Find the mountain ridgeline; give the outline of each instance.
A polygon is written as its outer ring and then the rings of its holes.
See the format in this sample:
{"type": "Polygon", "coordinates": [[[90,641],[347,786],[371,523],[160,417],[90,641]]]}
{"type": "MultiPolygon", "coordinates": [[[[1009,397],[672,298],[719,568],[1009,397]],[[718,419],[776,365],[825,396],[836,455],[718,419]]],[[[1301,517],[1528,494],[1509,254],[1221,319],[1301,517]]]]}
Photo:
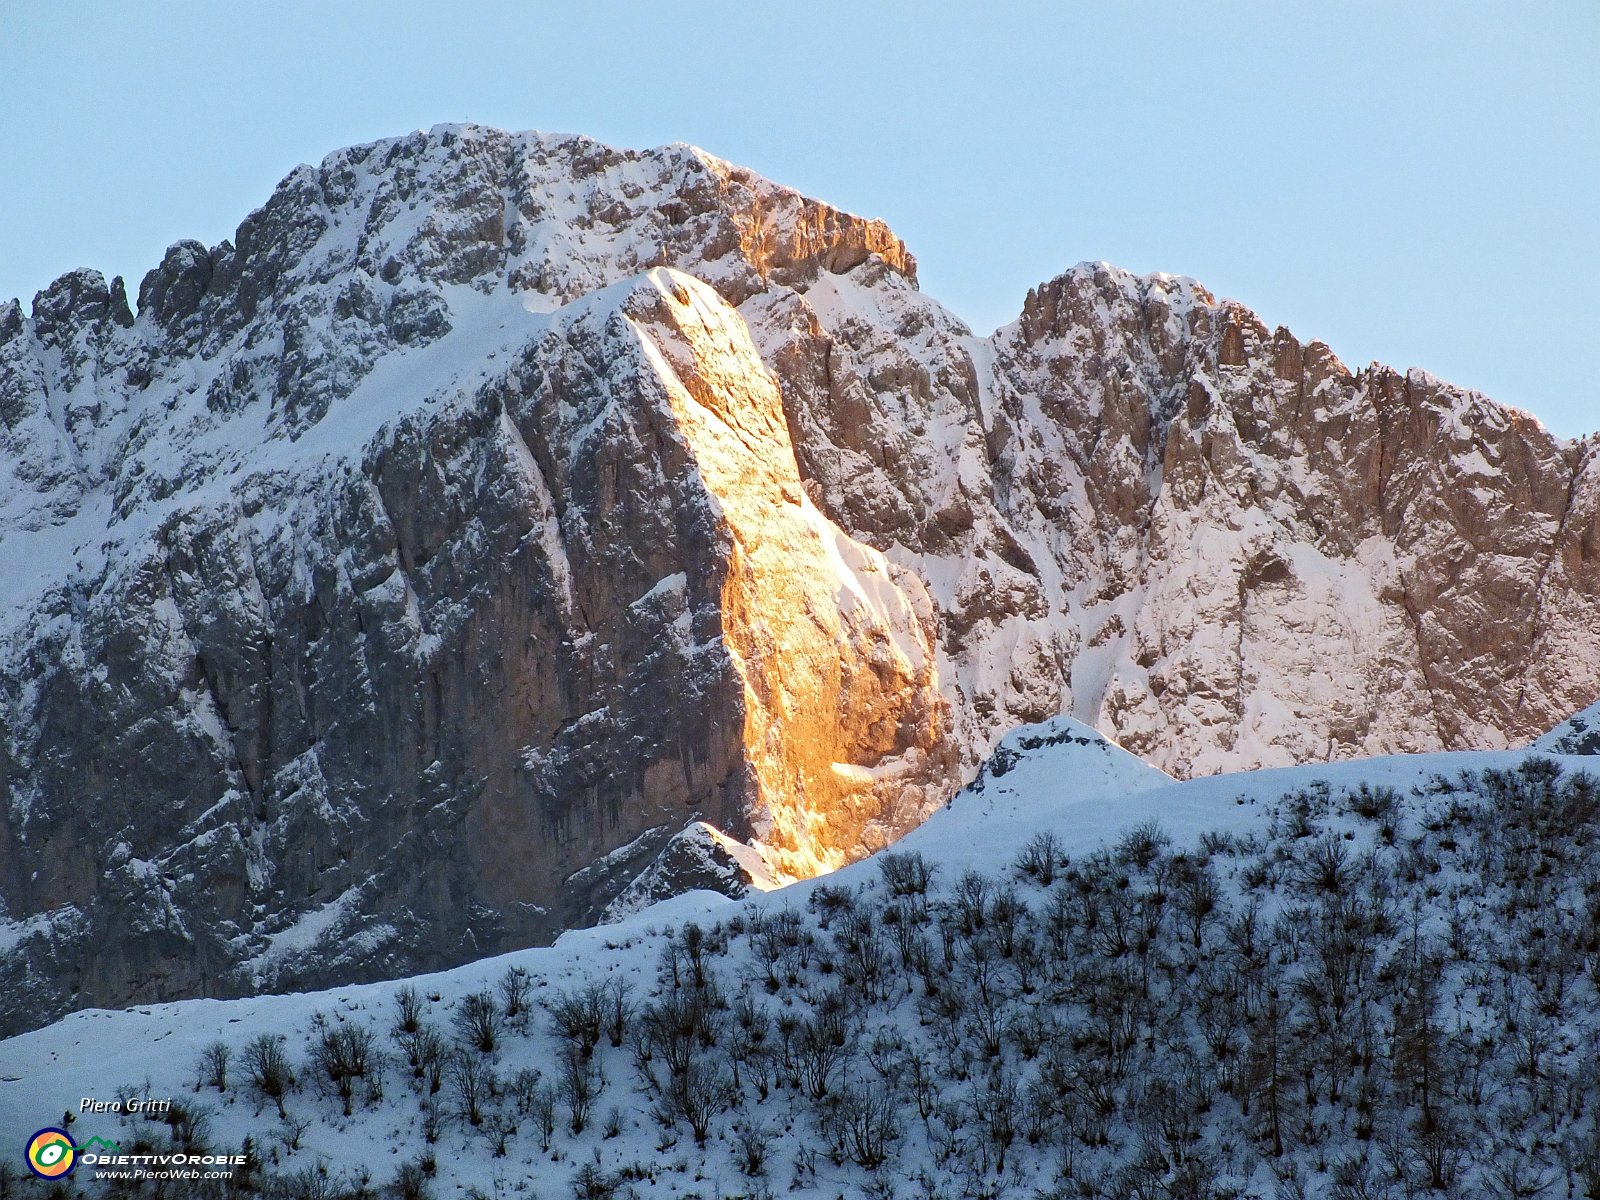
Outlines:
{"type": "Polygon", "coordinates": [[[222,246],[178,243],[140,285],[135,315],[121,281],[78,270],[22,306],[0,303],[0,998],[0,1032],[37,1024],[69,1008],[391,978],[532,944],[602,916],[644,878],[658,891],[746,874],[805,878],[886,845],[948,799],[1008,728],[1069,712],[1175,776],[1398,752],[1509,746],[1534,736],[1600,694],[1600,442],[1557,440],[1531,418],[1419,372],[1357,371],[1188,280],[1084,264],[1029,292],[1017,321],[982,339],[917,287],[914,258],[884,224],[844,214],[687,146],[621,152],[582,138],[442,127],[342,151],[291,174],[222,246]]]}

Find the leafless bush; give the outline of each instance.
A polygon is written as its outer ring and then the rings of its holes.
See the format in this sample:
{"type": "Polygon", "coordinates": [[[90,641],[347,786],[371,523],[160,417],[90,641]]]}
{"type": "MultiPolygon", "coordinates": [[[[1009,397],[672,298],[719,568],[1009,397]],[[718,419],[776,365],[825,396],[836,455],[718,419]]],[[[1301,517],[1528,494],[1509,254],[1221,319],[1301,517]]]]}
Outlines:
{"type": "Polygon", "coordinates": [[[901,1134],[895,1097],[883,1083],[875,1082],[864,1085],[851,1083],[844,1085],[823,1112],[822,1125],[838,1151],[856,1165],[874,1171],[887,1161],[901,1134]]]}
{"type": "Polygon", "coordinates": [[[408,1161],[399,1168],[394,1179],[386,1190],[392,1200],[432,1200],[433,1193],[427,1179],[427,1175],[419,1161],[408,1161]]]}
{"type": "Polygon", "coordinates": [[[991,884],[987,878],[975,871],[966,871],[957,883],[952,893],[950,904],[960,930],[968,936],[985,927],[988,917],[988,909],[991,884]]]}
{"type": "Polygon", "coordinates": [[[499,1044],[503,1020],[499,1009],[491,992],[484,990],[463,997],[456,1007],[455,1020],[459,1034],[464,1043],[485,1054],[493,1053],[499,1044]]]}
{"type": "Polygon", "coordinates": [[[1028,841],[1014,862],[1019,872],[1039,882],[1042,886],[1049,887],[1054,881],[1058,868],[1065,864],[1065,857],[1059,840],[1052,832],[1042,831],[1028,841]]]}
{"type": "Polygon", "coordinates": [[[607,985],[599,982],[591,982],[573,992],[562,992],[549,1005],[553,1028],[556,1034],[570,1042],[585,1060],[590,1059],[601,1038],[611,1011],[611,992],[607,985]]]}
{"type": "Polygon", "coordinates": [[[1171,839],[1161,828],[1158,822],[1152,820],[1143,823],[1126,832],[1118,842],[1116,856],[1120,862],[1137,867],[1141,871],[1149,868],[1159,854],[1171,844],[1171,839]]]}
{"type": "Polygon", "coordinates": [[[719,1066],[696,1061],[682,1074],[674,1077],[666,1087],[663,1103],[657,1108],[657,1118],[666,1126],[680,1119],[688,1124],[697,1144],[703,1147],[709,1135],[712,1121],[717,1114],[730,1108],[737,1097],[730,1080],[719,1066]]]}
{"type": "Polygon", "coordinates": [[[215,1041],[204,1048],[200,1054],[198,1071],[202,1085],[215,1087],[219,1092],[225,1092],[227,1088],[227,1070],[232,1057],[232,1050],[225,1042],[215,1041]]]}
{"type": "Polygon", "coordinates": [[[577,1046],[568,1046],[562,1057],[561,1071],[557,1087],[559,1095],[569,1112],[569,1128],[573,1135],[581,1134],[587,1123],[592,1104],[598,1092],[598,1082],[593,1065],[577,1046]]]}
{"type": "Polygon", "coordinates": [[[740,1170],[747,1176],[754,1178],[765,1175],[772,1134],[771,1129],[757,1119],[738,1122],[734,1126],[734,1159],[740,1170]]]}
{"type": "Polygon", "coordinates": [[[445,1060],[447,1056],[445,1041],[439,1030],[431,1024],[422,1022],[416,1030],[408,1033],[396,1030],[395,1036],[415,1079],[425,1081],[429,1095],[437,1094],[441,1087],[445,1060]]]}
{"type": "Polygon", "coordinates": [[[541,1083],[532,1089],[527,1101],[527,1111],[540,1135],[542,1151],[549,1151],[551,1143],[557,1124],[557,1095],[555,1087],[549,1083],[541,1083]]]}
{"type": "Polygon", "coordinates": [[[354,1079],[367,1076],[372,1061],[374,1037],[369,1029],[343,1021],[330,1023],[323,1021],[320,1035],[312,1050],[312,1059],[319,1072],[335,1085],[346,1116],[351,1116],[354,1079]]]}
{"type": "Polygon", "coordinates": [[[483,1120],[483,1106],[490,1093],[490,1082],[489,1071],[481,1057],[465,1050],[450,1055],[448,1067],[449,1075],[458,1101],[460,1114],[474,1127],[481,1125],[483,1120]]]}
{"type": "Polygon", "coordinates": [[[828,1093],[833,1076],[846,1056],[848,1033],[843,1004],[837,994],[830,993],[811,1015],[800,1023],[795,1041],[795,1055],[799,1076],[811,1099],[820,1099],[828,1093]]]}
{"type": "Polygon", "coordinates": [[[263,1033],[247,1044],[242,1056],[242,1063],[254,1088],[263,1096],[274,1101],[281,1121],[287,1119],[284,1098],[294,1082],[282,1035],[263,1033]]]}
{"type": "Polygon", "coordinates": [[[395,1004],[397,1012],[395,1027],[397,1035],[415,1033],[421,1026],[423,1007],[422,998],[416,989],[408,984],[397,989],[395,996],[395,1004]]]}
{"type": "Polygon", "coordinates": [[[606,1019],[606,1031],[611,1047],[616,1048],[623,1046],[631,1022],[636,1012],[631,986],[622,980],[613,980],[607,986],[606,1019]]]}
{"type": "Polygon", "coordinates": [[[882,878],[892,897],[925,896],[934,875],[934,868],[927,864],[920,853],[914,851],[882,854],[879,858],[879,867],[882,878]]]}
{"type": "Polygon", "coordinates": [[[508,1019],[515,1020],[526,1011],[532,986],[528,971],[522,967],[513,966],[508,968],[499,981],[498,986],[504,1014],[508,1019]]]}

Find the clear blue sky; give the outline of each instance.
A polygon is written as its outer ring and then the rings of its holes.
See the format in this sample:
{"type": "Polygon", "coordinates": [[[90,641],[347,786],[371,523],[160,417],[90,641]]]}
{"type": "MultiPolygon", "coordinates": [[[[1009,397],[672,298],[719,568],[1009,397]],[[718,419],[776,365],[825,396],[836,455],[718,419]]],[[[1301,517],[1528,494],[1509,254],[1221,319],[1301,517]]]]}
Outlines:
{"type": "Polygon", "coordinates": [[[1535,412],[1562,435],[1600,430],[1600,3],[1537,3],[1053,3],[558,3],[277,0],[269,4],[4,0],[0,10],[0,296],[29,296],[62,271],[87,264],[136,282],[173,239],[221,240],[291,167],[346,144],[452,120],[587,133],[623,146],[689,141],[844,207],[887,219],[921,259],[923,285],[982,332],[1015,316],[1027,287],[1085,258],[1188,274],[1303,336],[1325,339],[1349,364],[1417,365],[1535,412]]]}

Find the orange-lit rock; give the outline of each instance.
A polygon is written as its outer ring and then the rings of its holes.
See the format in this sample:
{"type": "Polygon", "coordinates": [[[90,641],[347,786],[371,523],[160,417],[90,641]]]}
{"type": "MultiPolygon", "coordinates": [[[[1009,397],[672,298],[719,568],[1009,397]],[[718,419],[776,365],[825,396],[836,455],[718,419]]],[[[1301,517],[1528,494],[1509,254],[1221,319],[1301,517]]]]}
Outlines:
{"type": "Polygon", "coordinates": [[[655,355],[675,426],[715,507],[726,538],[719,603],[723,646],[741,680],[748,823],[781,877],[803,877],[830,870],[895,838],[945,798],[956,782],[956,753],[944,733],[945,714],[933,650],[934,611],[920,580],[844,534],[815,508],[802,488],[776,382],[751,344],[743,320],[709,288],[683,275],[659,273],[624,306],[655,355]]]}

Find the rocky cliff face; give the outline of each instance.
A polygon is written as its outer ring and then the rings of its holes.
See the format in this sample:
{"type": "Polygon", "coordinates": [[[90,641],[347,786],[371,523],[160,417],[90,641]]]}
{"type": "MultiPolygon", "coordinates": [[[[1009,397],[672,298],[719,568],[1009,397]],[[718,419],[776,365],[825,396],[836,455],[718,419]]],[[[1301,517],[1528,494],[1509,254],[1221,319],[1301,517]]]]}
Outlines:
{"type": "Polygon", "coordinates": [[[1099,268],[1077,271],[1034,294],[1019,323],[998,338],[1008,407],[1025,417],[1033,397],[1052,398],[1043,456],[1018,448],[1023,471],[1037,473],[1039,460],[1071,463],[1062,491],[1085,499],[1078,545],[1105,548],[1078,571],[1091,652],[1073,667],[1082,711],[1139,752],[1178,774],[1397,751],[1499,746],[1525,739],[1594,692],[1599,658],[1591,635],[1600,587],[1600,472],[1595,443],[1558,443],[1530,418],[1418,372],[1347,371],[1321,343],[1303,344],[1234,304],[1218,304],[1192,284],[1160,279],[1137,281],[1099,268]]]}
{"type": "Polygon", "coordinates": [[[1599,693],[1600,446],[1554,440],[1531,419],[1418,373],[1356,372],[1188,281],[1082,266],[1030,293],[1017,322],[982,340],[916,288],[914,261],[888,229],[808,200],[685,146],[631,154],[581,140],[454,127],[347,150],[293,173],[222,247],[178,244],[140,286],[136,317],[120,283],[80,270],[0,318],[0,1032],[79,1006],[317,984],[426,969],[541,940],[614,906],[730,866],[780,878],[826,869],[886,842],[939,804],[1006,728],[1068,711],[1177,774],[1400,750],[1502,745],[1534,734],[1599,693]]]}

